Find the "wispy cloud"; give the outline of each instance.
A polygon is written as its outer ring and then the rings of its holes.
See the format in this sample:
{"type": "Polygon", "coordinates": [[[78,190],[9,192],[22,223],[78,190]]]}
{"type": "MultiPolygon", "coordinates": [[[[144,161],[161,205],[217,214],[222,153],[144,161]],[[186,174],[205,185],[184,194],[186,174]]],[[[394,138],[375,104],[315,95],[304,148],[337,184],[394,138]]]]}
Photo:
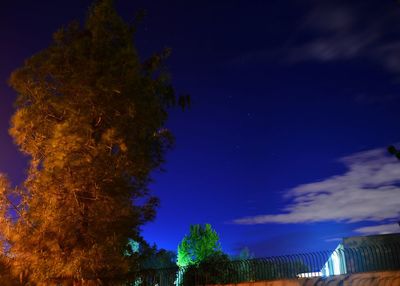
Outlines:
{"type": "Polygon", "coordinates": [[[321,61],[345,60],[359,58],[369,60],[379,64],[388,70],[394,72],[400,72],[400,43],[395,35],[400,33],[400,27],[398,19],[398,11],[396,11],[385,4],[374,2],[368,3],[345,1],[313,1],[313,8],[304,21],[304,30],[311,31],[314,36],[302,43],[298,41],[293,43],[288,50],[288,58],[294,61],[316,60],[321,61]]]}
{"type": "Polygon", "coordinates": [[[385,22],[382,17],[374,18],[374,21],[364,22],[365,14],[359,4],[352,3],[341,1],[309,1],[312,7],[309,13],[305,15],[303,22],[303,29],[299,32],[299,36],[303,33],[310,32],[313,36],[303,41],[298,40],[293,42],[288,49],[288,58],[294,61],[312,60],[325,61],[349,59],[365,55],[380,37],[382,33],[383,27],[385,22]]]}
{"type": "MultiPolygon", "coordinates": [[[[332,221],[350,223],[364,221],[370,221],[377,222],[397,219],[400,211],[400,162],[386,153],[386,149],[375,149],[370,151],[360,152],[339,160],[347,167],[347,171],[343,174],[330,177],[321,181],[300,185],[288,191],[284,197],[289,200],[287,206],[277,214],[267,214],[236,219],[233,223],[240,224],[255,224],[278,223],[284,224],[293,223],[306,223],[332,221]]],[[[372,229],[362,228],[358,232],[365,233],[372,229]]]]}
{"type": "Polygon", "coordinates": [[[342,241],[342,238],[329,238],[331,239],[327,239],[324,241],[329,242],[338,242],[342,241]]]}
{"type": "Polygon", "coordinates": [[[398,224],[396,223],[390,223],[392,224],[387,224],[372,226],[362,227],[355,230],[355,232],[357,232],[365,235],[376,234],[382,234],[395,233],[400,232],[400,229],[398,224]]]}
{"type": "Polygon", "coordinates": [[[298,25],[292,28],[292,35],[277,49],[268,49],[256,51],[252,51],[237,58],[234,62],[241,64],[248,62],[260,62],[272,60],[277,60],[292,63],[296,63],[308,61],[325,62],[359,59],[365,60],[380,65],[390,72],[400,72],[400,43],[399,39],[400,31],[400,6],[393,1],[382,3],[378,1],[350,1],[334,0],[330,1],[308,0],[301,0],[301,3],[309,8],[305,15],[299,16],[298,25]]]}

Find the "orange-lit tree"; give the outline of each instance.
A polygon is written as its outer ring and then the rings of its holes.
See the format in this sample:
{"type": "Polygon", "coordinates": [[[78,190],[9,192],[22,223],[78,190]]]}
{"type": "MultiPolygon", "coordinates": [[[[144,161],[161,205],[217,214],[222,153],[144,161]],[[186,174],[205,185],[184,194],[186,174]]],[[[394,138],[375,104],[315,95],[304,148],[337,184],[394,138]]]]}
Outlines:
{"type": "MultiPolygon", "coordinates": [[[[10,132],[21,151],[31,157],[27,178],[22,187],[11,190],[4,181],[0,201],[3,250],[14,262],[14,272],[34,282],[62,279],[89,280],[93,281],[122,278],[131,271],[135,271],[135,256],[123,256],[129,238],[140,241],[140,226],[154,217],[158,200],[150,194],[147,188],[152,170],[159,168],[172,139],[170,132],[164,128],[169,107],[175,103],[174,91],[164,71],[163,60],[166,54],[158,54],[143,62],[139,58],[132,41],[134,29],[125,23],[115,10],[111,0],[101,0],[93,5],[83,26],[75,23],[54,33],[54,41],[50,46],[29,59],[11,75],[10,84],[18,94],[10,132]]],[[[187,97],[178,99],[178,103],[184,104],[187,97]]]]}

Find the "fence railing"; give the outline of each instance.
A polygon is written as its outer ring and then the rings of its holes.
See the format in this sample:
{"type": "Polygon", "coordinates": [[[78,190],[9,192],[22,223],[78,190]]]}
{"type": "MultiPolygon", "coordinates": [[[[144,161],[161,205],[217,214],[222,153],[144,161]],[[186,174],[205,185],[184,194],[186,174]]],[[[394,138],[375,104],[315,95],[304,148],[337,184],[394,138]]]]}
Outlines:
{"type": "Polygon", "coordinates": [[[338,248],[334,251],[324,251],[309,253],[244,260],[231,261],[223,264],[211,264],[203,263],[197,266],[192,266],[184,268],[150,269],[143,270],[137,279],[133,284],[144,286],[186,286],[220,284],[230,284],[235,283],[297,278],[327,276],[375,271],[394,270],[400,269],[400,244],[387,244],[383,245],[377,245],[354,248],[338,248]]]}

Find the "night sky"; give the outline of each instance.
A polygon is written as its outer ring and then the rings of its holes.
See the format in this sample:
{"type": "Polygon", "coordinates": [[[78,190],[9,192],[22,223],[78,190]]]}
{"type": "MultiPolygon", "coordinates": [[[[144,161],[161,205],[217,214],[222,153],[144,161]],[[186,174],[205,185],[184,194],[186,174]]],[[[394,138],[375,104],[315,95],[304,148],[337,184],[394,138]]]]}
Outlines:
{"type": "MultiPolygon", "coordinates": [[[[386,146],[400,142],[400,4],[390,0],[375,1],[295,0],[223,0],[207,1],[119,0],[117,6],[124,18],[130,21],[139,9],[147,9],[147,15],[138,29],[135,42],[143,58],[170,46],[173,52],[168,64],[177,92],[191,94],[192,107],[187,111],[172,110],[168,126],[176,136],[176,147],[168,154],[164,172],[155,172],[152,190],[162,200],[156,220],[143,228],[143,235],[148,241],[166,249],[176,250],[177,245],[193,223],[211,223],[220,235],[223,249],[232,255],[245,245],[258,256],[274,255],[334,248],[341,237],[400,231],[397,225],[400,207],[400,162],[386,154],[386,146]]],[[[49,1],[13,0],[0,3],[0,171],[7,173],[15,184],[23,182],[27,159],[20,154],[7,132],[16,94],[6,84],[11,71],[23,64],[23,60],[49,45],[53,32],[73,19],[83,19],[90,4],[89,0],[49,1]]]]}

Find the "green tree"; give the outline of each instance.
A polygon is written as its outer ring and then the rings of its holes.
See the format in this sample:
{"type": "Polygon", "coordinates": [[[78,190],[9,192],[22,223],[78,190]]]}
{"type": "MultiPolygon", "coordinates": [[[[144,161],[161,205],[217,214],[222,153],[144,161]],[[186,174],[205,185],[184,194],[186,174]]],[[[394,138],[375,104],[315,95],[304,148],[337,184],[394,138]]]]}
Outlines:
{"type": "Polygon", "coordinates": [[[178,247],[177,260],[177,265],[181,268],[179,269],[175,283],[177,285],[192,285],[216,283],[221,283],[226,280],[226,267],[229,262],[229,257],[222,252],[218,234],[212,228],[210,224],[198,225],[191,225],[189,234],[184,237],[178,247]]]}
{"type": "MultiPolygon", "coordinates": [[[[54,279],[95,280],[120,278],[136,268],[137,255],[124,256],[129,238],[141,242],[140,227],[154,217],[158,199],[151,195],[148,187],[151,172],[163,163],[165,153],[172,145],[172,135],[165,127],[169,107],[175,104],[176,98],[163,64],[168,52],[158,54],[142,62],[133,44],[134,28],[125,23],[115,10],[111,0],[99,0],[91,7],[83,27],[76,22],[56,32],[52,44],[26,61],[24,65],[11,74],[10,83],[18,94],[10,132],[21,151],[30,157],[28,176],[20,188],[10,188],[7,182],[2,183],[0,219],[4,252],[14,259],[14,272],[36,283],[54,279]],[[9,213],[15,214],[19,218],[11,218],[9,213]]],[[[187,96],[176,100],[181,106],[186,104],[187,96]]]]}
{"type": "Polygon", "coordinates": [[[198,224],[190,226],[190,231],[188,235],[184,237],[178,247],[177,260],[177,265],[180,267],[199,264],[199,263],[207,258],[219,253],[222,253],[221,248],[219,241],[219,237],[215,230],[213,230],[210,224],[201,225],[198,224]]]}

